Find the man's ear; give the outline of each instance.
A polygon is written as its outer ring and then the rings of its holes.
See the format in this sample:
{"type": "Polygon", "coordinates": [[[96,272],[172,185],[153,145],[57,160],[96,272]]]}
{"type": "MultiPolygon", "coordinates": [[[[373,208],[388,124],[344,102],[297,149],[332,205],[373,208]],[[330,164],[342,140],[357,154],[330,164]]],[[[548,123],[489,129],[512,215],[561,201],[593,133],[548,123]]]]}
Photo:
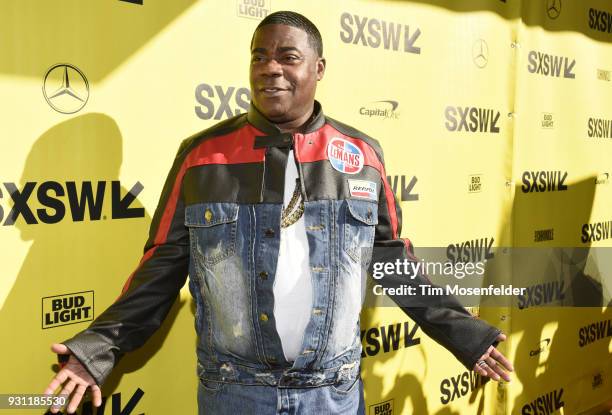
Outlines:
{"type": "Polygon", "coordinates": [[[317,61],[317,81],[319,81],[323,78],[325,70],[326,65],[326,61],[325,58],[318,58],[317,61]]]}

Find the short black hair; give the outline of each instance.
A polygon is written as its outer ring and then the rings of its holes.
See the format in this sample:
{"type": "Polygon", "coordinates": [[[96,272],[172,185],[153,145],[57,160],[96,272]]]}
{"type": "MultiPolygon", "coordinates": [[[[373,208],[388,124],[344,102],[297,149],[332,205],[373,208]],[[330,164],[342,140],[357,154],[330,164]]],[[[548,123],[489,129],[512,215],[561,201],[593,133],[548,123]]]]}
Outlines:
{"type": "Polygon", "coordinates": [[[280,24],[295,27],[304,31],[307,33],[310,46],[316,51],[319,57],[322,57],[323,53],[323,44],[321,35],[317,27],[311,21],[301,14],[291,11],[278,11],[266,16],[259,24],[253,33],[251,44],[252,45],[255,33],[263,26],[273,24],[280,24]]]}

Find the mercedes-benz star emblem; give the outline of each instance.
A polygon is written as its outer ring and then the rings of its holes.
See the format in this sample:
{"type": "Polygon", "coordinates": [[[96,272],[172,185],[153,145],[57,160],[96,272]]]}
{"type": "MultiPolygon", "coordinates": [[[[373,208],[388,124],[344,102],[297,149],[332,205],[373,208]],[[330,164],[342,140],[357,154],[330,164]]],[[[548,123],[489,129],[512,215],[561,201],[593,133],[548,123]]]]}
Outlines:
{"type": "Polygon", "coordinates": [[[561,11],[562,3],[561,5],[561,0],[547,0],[546,3],[546,10],[547,14],[550,19],[555,19],[560,15],[561,11]]]}
{"type": "Polygon", "coordinates": [[[75,66],[68,64],[55,64],[45,74],[43,82],[43,94],[48,104],[55,110],[64,114],[72,114],[77,112],[85,106],[89,97],[89,87],[87,79],[83,73],[75,66]]]}
{"type": "Polygon", "coordinates": [[[488,46],[485,40],[479,39],[474,42],[472,50],[472,55],[474,64],[479,68],[483,68],[487,65],[489,53],[488,46]]]}

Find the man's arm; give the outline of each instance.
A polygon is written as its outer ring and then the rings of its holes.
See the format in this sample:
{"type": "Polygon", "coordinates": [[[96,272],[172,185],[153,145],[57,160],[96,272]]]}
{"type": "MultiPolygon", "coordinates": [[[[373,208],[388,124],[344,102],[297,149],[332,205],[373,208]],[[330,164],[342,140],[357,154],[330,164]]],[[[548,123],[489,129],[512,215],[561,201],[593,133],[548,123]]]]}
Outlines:
{"type": "MultiPolygon", "coordinates": [[[[479,373],[498,379],[495,373],[503,374],[497,370],[493,371],[476,364],[482,360],[494,359],[511,371],[511,364],[495,349],[495,345],[505,337],[500,330],[473,316],[452,296],[446,296],[437,299],[431,298],[415,300],[413,296],[394,295],[390,296],[397,305],[422,328],[425,333],[447,349],[468,369],[476,369],[479,373]]],[[[381,172],[382,184],[379,197],[378,222],[375,232],[374,253],[372,264],[376,261],[376,257],[383,257],[386,261],[398,259],[419,262],[414,255],[413,246],[408,239],[400,238],[402,219],[401,209],[386,176],[382,152],[379,147],[377,151],[382,167],[381,172]]],[[[396,275],[386,275],[377,282],[386,288],[397,287],[406,284],[416,287],[419,294],[419,285],[433,285],[424,274],[418,273],[414,279],[396,275]]],[[[492,366],[498,364],[490,360],[492,366]]]]}
{"type": "Polygon", "coordinates": [[[150,227],[149,236],[144,248],[144,254],[137,268],[127,280],[120,295],[115,302],[96,318],[90,326],[70,339],[62,342],[95,379],[98,385],[102,385],[121,357],[125,354],[143,345],[160,326],[167,315],[187,278],[189,259],[189,239],[188,232],[184,226],[184,206],[181,194],[182,165],[187,153],[188,142],[186,139],[180,147],[165,183],[150,227]]]}

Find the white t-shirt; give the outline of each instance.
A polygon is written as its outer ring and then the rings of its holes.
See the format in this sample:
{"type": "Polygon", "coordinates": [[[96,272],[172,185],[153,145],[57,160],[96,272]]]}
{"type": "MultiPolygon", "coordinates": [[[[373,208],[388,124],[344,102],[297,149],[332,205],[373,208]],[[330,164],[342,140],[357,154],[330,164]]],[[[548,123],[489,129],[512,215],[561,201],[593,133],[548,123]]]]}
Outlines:
{"type": "MultiPolygon", "coordinates": [[[[310,318],[312,306],[312,285],[309,266],[309,251],[304,222],[303,214],[297,222],[285,228],[281,228],[279,255],[273,291],[275,301],[274,312],[276,327],[280,337],[285,357],[288,361],[294,361],[301,352],[301,347],[305,330],[310,318]]],[[[287,206],[295,189],[295,180],[299,177],[292,150],[290,149],[285,176],[283,208],[287,206]]]]}

